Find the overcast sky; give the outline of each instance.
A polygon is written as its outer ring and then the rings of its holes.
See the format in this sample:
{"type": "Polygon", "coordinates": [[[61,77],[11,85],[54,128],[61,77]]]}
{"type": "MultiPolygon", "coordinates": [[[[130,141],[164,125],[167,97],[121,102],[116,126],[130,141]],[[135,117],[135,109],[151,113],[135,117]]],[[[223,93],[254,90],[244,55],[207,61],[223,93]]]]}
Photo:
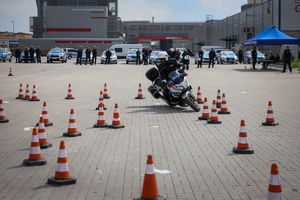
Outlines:
{"type": "MultiPolygon", "coordinates": [[[[122,20],[151,20],[152,16],[155,16],[155,21],[203,21],[206,19],[206,15],[213,15],[214,19],[221,19],[239,12],[241,5],[245,4],[247,0],[119,0],[119,15],[122,20]]],[[[35,0],[0,0],[0,31],[12,31],[12,20],[15,20],[15,32],[29,32],[29,17],[37,15],[35,0]]]]}

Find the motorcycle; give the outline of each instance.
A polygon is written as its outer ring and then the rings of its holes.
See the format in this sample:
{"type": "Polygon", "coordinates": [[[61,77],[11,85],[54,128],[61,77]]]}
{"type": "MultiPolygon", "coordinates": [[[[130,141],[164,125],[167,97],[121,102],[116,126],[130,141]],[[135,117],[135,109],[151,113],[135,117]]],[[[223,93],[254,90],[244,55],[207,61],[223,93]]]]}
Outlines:
{"type": "Polygon", "coordinates": [[[200,108],[196,101],[196,99],[192,93],[192,87],[188,82],[186,78],[187,74],[177,69],[169,73],[167,82],[160,79],[160,74],[157,68],[153,67],[147,71],[145,75],[151,82],[152,80],[152,85],[148,87],[148,90],[155,99],[159,99],[160,98],[164,101],[170,106],[173,107],[178,105],[184,107],[190,106],[195,112],[199,112],[200,108]]]}

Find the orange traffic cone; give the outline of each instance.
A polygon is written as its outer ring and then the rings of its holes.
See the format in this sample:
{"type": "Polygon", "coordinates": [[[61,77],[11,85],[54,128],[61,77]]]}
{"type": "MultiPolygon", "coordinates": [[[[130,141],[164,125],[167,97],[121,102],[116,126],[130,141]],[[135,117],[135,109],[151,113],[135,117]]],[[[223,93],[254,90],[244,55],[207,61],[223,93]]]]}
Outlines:
{"type": "Polygon", "coordinates": [[[67,97],[64,98],[68,100],[75,99],[72,94],[71,84],[69,82],[68,89],[67,97]]]}
{"type": "Polygon", "coordinates": [[[74,184],[76,183],[76,179],[71,177],[71,176],[69,168],[68,163],[67,153],[64,141],[61,141],[60,144],[58,156],[56,169],[55,174],[55,176],[48,179],[48,184],[56,186],[67,185],[74,184]]]}
{"type": "Polygon", "coordinates": [[[3,100],[1,98],[0,101],[0,123],[5,123],[9,122],[9,118],[8,120],[5,116],[5,113],[3,104],[3,100]]]}
{"type": "Polygon", "coordinates": [[[222,96],[222,102],[220,111],[218,111],[218,114],[229,114],[232,113],[228,110],[227,106],[227,103],[225,93],[223,93],[222,96]]]}
{"type": "Polygon", "coordinates": [[[218,120],[218,114],[216,106],[216,102],[217,101],[213,100],[212,106],[210,119],[206,122],[209,124],[221,124],[222,122],[218,120]]]}
{"type": "Polygon", "coordinates": [[[135,99],[142,99],[146,98],[143,96],[142,87],[141,83],[139,83],[139,86],[137,98],[136,96],[135,99]]]}
{"type": "Polygon", "coordinates": [[[121,128],[125,128],[125,126],[121,124],[119,111],[118,110],[118,104],[115,104],[115,110],[114,108],[113,118],[112,125],[109,126],[109,128],[114,128],[116,129],[121,128]]]}
{"type": "Polygon", "coordinates": [[[207,102],[207,98],[205,96],[204,100],[202,115],[197,119],[202,120],[208,120],[210,118],[209,107],[207,102]]]}
{"type": "Polygon", "coordinates": [[[29,85],[27,84],[26,86],[25,95],[23,99],[24,100],[30,100],[30,94],[29,85]]]}
{"type": "Polygon", "coordinates": [[[65,133],[63,133],[63,136],[68,137],[75,137],[83,135],[81,134],[82,133],[77,131],[76,118],[75,114],[74,109],[71,109],[70,114],[69,120],[68,131],[65,133]]]}
{"type": "Polygon", "coordinates": [[[271,167],[271,175],[269,181],[268,196],[268,200],[281,200],[283,199],[282,194],[282,190],[281,183],[279,175],[279,173],[277,164],[273,163],[271,167]]]}
{"type": "Polygon", "coordinates": [[[101,104],[104,110],[108,109],[105,107],[103,93],[104,92],[100,91],[99,101],[98,108],[97,106],[96,110],[100,110],[99,109],[101,106],[101,104]]]}
{"type": "Polygon", "coordinates": [[[15,98],[18,99],[23,99],[24,97],[22,86],[22,82],[19,87],[19,93],[17,97],[15,98]]]}
{"type": "MultiPolygon", "coordinates": [[[[53,123],[51,122],[49,122],[49,117],[47,107],[47,103],[45,102],[43,102],[42,115],[44,122],[44,123],[46,127],[51,126],[53,126],[53,123]]],[[[38,127],[38,122],[37,125],[38,127]]]]}
{"type": "Polygon", "coordinates": [[[241,120],[240,126],[239,141],[237,145],[237,147],[233,147],[233,152],[239,154],[252,154],[254,153],[254,149],[253,151],[249,146],[247,139],[247,134],[245,126],[245,121],[243,120],[241,120]]]}
{"type": "Polygon", "coordinates": [[[110,99],[110,96],[108,94],[107,84],[105,82],[104,86],[104,90],[103,95],[104,99],[110,99]]]}
{"type": "Polygon", "coordinates": [[[33,85],[32,96],[30,100],[31,101],[39,101],[41,100],[37,98],[37,93],[36,92],[35,85],[33,85]]]}
{"type": "Polygon", "coordinates": [[[267,122],[263,122],[262,125],[265,126],[274,126],[279,125],[279,123],[275,123],[275,120],[273,115],[272,102],[270,101],[269,100],[268,107],[266,121],[267,122]]]}
{"type": "Polygon", "coordinates": [[[13,76],[12,70],[11,66],[10,69],[8,76],[13,76]]]}
{"type": "Polygon", "coordinates": [[[158,192],[156,176],[155,171],[154,164],[153,160],[152,155],[148,155],[147,159],[146,170],[144,177],[144,179],[141,197],[133,200],[166,200],[166,198],[159,196],[159,192],[158,192]]]}
{"type": "Polygon", "coordinates": [[[94,126],[94,128],[103,128],[107,127],[107,124],[105,120],[105,113],[103,108],[103,104],[101,104],[99,110],[98,114],[98,118],[97,122],[94,126]]]}
{"type": "Polygon", "coordinates": [[[200,86],[198,86],[197,96],[196,100],[198,104],[203,104],[204,102],[202,98],[201,89],[200,91],[200,86]]]}
{"type": "Polygon", "coordinates": [[[217,108],[221,108],[221,106],[222,102],[220,89],[218,89],[217,97],[216,106],[217,108]]]}
{"type": "Polygon", "coordinates": [[[53,146],[52,145],[52,144],[48,142],[48,141],[45,128],[44,120],[42,116],[40,116],[40,118],[38,128],[38,132],[40,147],[41,149],[45,149],[53,146]]]}
{"type": "Polygon", "coordinates": [[[46,165],[47,163],[47,162],[43,157],[41,153],[40,145],[39,143],[38,132],[36,128],[33,128],[32,137],[30,152],[29,157],[28,159],[24,159],[23,161],[23,165],[28,166],[37,166],[46,165]]]}

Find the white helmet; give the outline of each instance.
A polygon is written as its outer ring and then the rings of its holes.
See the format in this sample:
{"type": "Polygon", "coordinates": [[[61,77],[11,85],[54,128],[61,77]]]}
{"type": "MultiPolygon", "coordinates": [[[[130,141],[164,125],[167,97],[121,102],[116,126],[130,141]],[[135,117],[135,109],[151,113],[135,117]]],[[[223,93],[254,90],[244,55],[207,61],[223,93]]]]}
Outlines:
{"type": "Polygon", "coordinates": [[[159,60],[164,60],[162,59],[168,60],[168,56],[167,52],[159,52],[158,57],[159,60]]]}

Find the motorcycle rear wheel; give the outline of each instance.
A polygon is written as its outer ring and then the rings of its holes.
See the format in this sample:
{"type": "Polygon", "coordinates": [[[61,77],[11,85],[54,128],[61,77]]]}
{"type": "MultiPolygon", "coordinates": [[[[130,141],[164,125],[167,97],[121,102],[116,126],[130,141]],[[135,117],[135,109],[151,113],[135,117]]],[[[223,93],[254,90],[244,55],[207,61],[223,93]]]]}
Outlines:
{"type": "Polygon", "coordinates": [[[192,108],[195,112],[199,112],[200,110],[200,108],[196,101],[195,97],[190,93],[188,93],[186,99],[185,97],[184,102],[192,108]]]}

